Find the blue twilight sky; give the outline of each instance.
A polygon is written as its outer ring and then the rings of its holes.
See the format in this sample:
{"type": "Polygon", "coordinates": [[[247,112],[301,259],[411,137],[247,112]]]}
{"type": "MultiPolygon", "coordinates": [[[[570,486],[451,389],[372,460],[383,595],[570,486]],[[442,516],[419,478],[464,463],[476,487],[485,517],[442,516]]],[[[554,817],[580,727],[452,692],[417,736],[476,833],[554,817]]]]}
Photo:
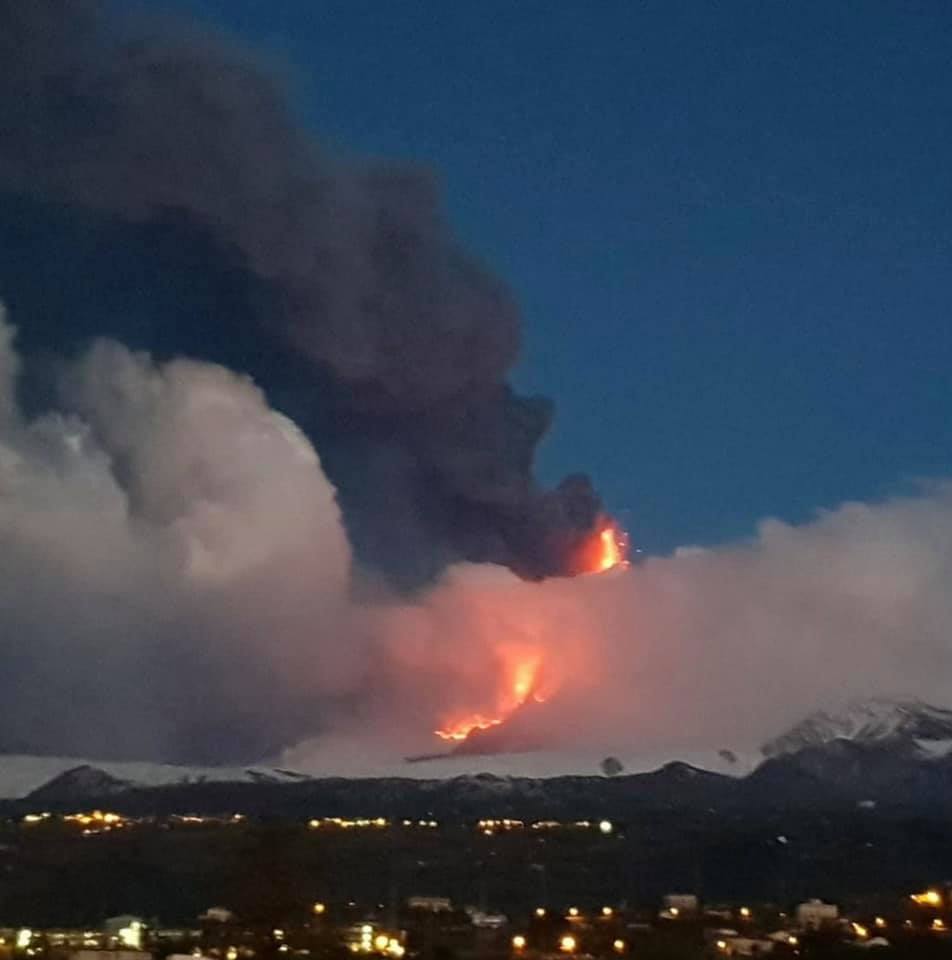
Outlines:
{"type": "Polygon", "coordinates": [[[508,280],[525,309],[525,345],[516,385],[555,397],[559,416],[539,462],[547,481],[574,469],[586,469],[646,551],[746,536],[766,514],[797,520],[845,499],[878,497],[922,476],[952,475],[952,2],[945,0],[274,0],[168,0],[236,32],[244,41],[295,64],[301,114],[324,139],[357,151],[422,161],[440,170],[458,233],[508,280]]]}

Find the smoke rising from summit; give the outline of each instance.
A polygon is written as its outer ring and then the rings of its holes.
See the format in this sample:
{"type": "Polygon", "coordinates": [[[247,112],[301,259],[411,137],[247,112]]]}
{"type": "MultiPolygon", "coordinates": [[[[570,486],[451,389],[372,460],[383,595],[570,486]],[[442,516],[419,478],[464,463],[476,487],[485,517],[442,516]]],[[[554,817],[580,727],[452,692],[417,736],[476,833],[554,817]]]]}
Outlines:
{"type": "Polygon", "coordinates": [[[657,559],[601,576],[539,578],[576,571],[579,546],[596,531],[601,505],[585,476],[568,477],[555,491],[541,490],[532,473],[534,452],[552,417],[548,400],[518,396],[506,382],[519,345],[518,314],[506,288],[462,249],[445,222],[433,178],[418,170],[342,160],[321,147],[295,122],[280,88],[253,60],[195,29],[136,22],[99,0],[0,0],[0,290],[19,333],[0,322],[0,690],[6,708],[0,750],[209,762],[259,760],[301,743],[291,756],[320,763],[336,736],[432,747],[432,731],[466,714],[494,712],[513,695],[505,686],[527,661],[547,705],[531,716],[540,743],[735,746],[771,735],[807,710],[841,696],[894,692],[948,699],[952,497],[946,485],[875,505],[849,505],[798,528],[768,520],[751,542],[657,559]]]}
{"type": "MultiPolygon", "coordinates": [[[[533,451],[552,420],[548,400],[518,396],[506,383],[519,346],[518,311],[505,287],[460,246],[443,218],[437,186],[428,172],[385,164],[345,162],[323,149],[295,122],[280,86],[250,58],[191,27],[141,23],[118,16],[111,3],[0,0],[0,241],[15,251],[0,264],[0,293],[20,319],[20,348],[27,354],[66,351],[104,334],[163,358],[190,355],[251,374],[274,402],[318,443],[359,557],[407,586],[427,580],[453,560],[497,561],[531,577],[572,572],[572,552],[594,527],[600,504],[588,480],[574,476],[552,493],[541,490],[532,475],[533,451]]],[[[44,396],[43,384],[25,387],[26,396],[44,396]]]]}
{"type": "Polygon", "coordinates": [[[544,707],[525,715],[520,737],[555,748],[647,750],[754,746],[809,711],[850,697],[891,692],[948,702],[952,494],[947,484],[873,505],[849,504],[799,528],[768,520],[751,542],[680,553],[602,574],[528,582],[495,565],[455,565],[417,596],[353,594],[352,557],[333,490],[308,439],[247,379],[219,366],[184,359],[160,364],[113,341],[99,341],[57,370],[55,411],[31,418],[16,403],[16,379],[30,374],[14,349],[12,328],[0,324],[0,648],[4,661],[0,694],[8,708],[0,750],[196,762],[246,762],[274,757],[287,747],[286,763],[324,772],[383,751],[390,759],[440,748],[432,731],[471,713],[490,715],[513,696],[512,680],[529,663],[528,687],[545,695],[544,707]]]}
{"type": "MultiPolygon", "coordinates": [[[[429,716],[452,720],[464,712],[488,715],[495,708],[509,653],[537,653],[548,699],[522,717],[513,740],[594,758],[611,753],[654,757],[658,762],[723,748],[755,752],[766,740],[818,708],[835,708],[852,699],[886,694],[947,705],[952,656],[948,627],[952,620],[952,484],[939,482],[912,496],[899,496],[873,504],[852,503],[821,513],[802,527],[768,519],[749,541],[711,549],[687,549],[612,573],[527,583],[496,567],[457,567],[414,604],[384,611],[377,632],[397,664],[402,709],[388,708],[386,732],[423,728],[429,716]]],[[[289,751],[287,762],[308,768],[363,772],[345,723],[328,737],[289,751]]],[[[376,761],[394,752],[393,746],[378,751],[376,761]]]]}

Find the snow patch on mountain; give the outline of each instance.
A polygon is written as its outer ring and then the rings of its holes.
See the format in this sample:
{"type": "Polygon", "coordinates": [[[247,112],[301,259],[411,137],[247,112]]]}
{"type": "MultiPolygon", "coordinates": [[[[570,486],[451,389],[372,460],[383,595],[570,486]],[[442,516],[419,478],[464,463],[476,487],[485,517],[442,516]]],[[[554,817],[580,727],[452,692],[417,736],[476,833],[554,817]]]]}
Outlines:
{"type": "Polygon", "coordinates": [[[257,766],[243,767],[190,767],[142,762],[102,762],[79,758],[18,755],[0,755],[0,799],[15,799],[24,797],[69,772],[74,780],[92,781],[104,773],[103,783],[112,782],[109,793],[115,792],[117,782],[124,787],[147,787],[206,782],[295,782],[309,777],[296,771],[257,766]]]}
{"type": "Polygon", "coordinates": [[[607,743],[600,746],[477,754],[424,752],[430,745],[425,743],[415,750],[396,750],[386,742],[369,742],[339,737],[329,737],[303,743],[289,751],[286,759],[294,768],[318,777],[338,776],[347,778],[398,777],[419,780],[441,780],[484,774],[500,778],[509,777],[543,779],[566,776],[604,776],[603,761],[610,756],[621,764],[620,775],[654,772],[675,761],[681,761],[695,768],[734,777],[746,777],[762,759],[756,752],[730,749],[708,749],[682,745],[646,750],[635,743],[607,743]],[[408,763],[407,756],[418,758],[408,763]]]}
{"type": "Polygon", "coordinates": [[[952,739],[941,739],[939,740],[915,740],[915,745],[919,753],[926,759],[938,759],[943,758],[952,754],[952,739]]]}
{"type": "Polygon", "coordinates": [[[756,754],[721,750],[676,750],[646,753],[624,749],[600,751],[586,750],[544,751],[476,756],[442,756],[411,764],[398,754],[364,745],[361,749],[307,752],[307,756],[294,756],[294,767],[187,767],[141,762],[105,762],[76,758],[0,755],[0,799],[21,799],[59,779],[57,790],[67,789],[82,794],[81,786],[100,782],[101,789],[84,790],[90,795],[107,796],[125,789],[208,782],[263,783],[292,783],[315,778],[381,778],[396,777],[438,783],[459,778],[471,778],[485,789],[489,783],[502,792],[507,789],[511,778],[544,779],[567,776],[603,776],[601,765],[606,756],[615,756],[621,762],[623,774],[656,772],[677,760],[699,770],[742,777],[750,773],[760,759],[756,754]]]}
{"type": "Polygon", "coordinates": [[[765,743],[760,750],[764,756],[770,757],[797,752],[806,747],[822,745],[838,739],[867,743],[897,741],[913,742],[927,755],[941,756],[948,752],[948,741],[952,741],[952,710],[936,707],[917,700],[875,697],[848,702],[842,709],[834,711],[816,711],[783,734],[765,743]]]}

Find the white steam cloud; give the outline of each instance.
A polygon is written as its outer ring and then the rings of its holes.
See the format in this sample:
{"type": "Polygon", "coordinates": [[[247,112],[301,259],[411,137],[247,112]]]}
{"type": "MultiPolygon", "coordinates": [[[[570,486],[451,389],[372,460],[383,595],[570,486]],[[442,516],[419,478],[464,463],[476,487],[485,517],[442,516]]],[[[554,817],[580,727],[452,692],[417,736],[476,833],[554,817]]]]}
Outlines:
{"type": "Polygon", "coordinates": [[[353,645],[335,642],[344,626],[350,557],[333,494],[312,448],[291,424],[271,411],[254,384],[221,368],[182,360],[160,367],[114,343],[100,342],[62,378],[62,412],[25,422],[13,400],[17,367],[10,327],[0,322],[0,618],[4,660],[4,748],[66,753],[219,759],[272,751],[303,730],[320,728],[321,697],[349,688],[360,660],[353,645]]]}
{"type": "MultiPolygon", "coordinates": [[[[942,482],[913,497],[899,497],[872,504],[848,504],[798,528],[774,520],[763,522],[754,540],[718,549],[691,549],[605,574],[527,584],[501,568],[457,567],[415,606],[378,611],[377,633],[386,638],[396,670],[398,702],[411,705],[392,712],[384,729],[395,738],[402,718],[408,732],[423,729],[435,717],[452,721],[470,714],[492,715],[512,678],[507,666],[512,656],[539,654],[547,704],[523,717],[519,734],[558,749],[664,758],[727,748],[751,751],[815,708],[843,705],[844,700],[877,695],[918,696],[943,706],[952,702],[952,590],[952,486],[942,482]]],[[[328,740],[300,746],[289,759],[315,767],[340,762],[340,750],[328,740]]],[[[475,769],[488,762],[475,756],[467,761],[475,769]]]]}
{"type": "Polygon", "coordinates": [[[622,571],[531,584],[493,566],[458,566],[414,602],[388,597],[357,600],[351,586],[351,556],[334,496],[314,450],[294,425],[271,410],[255,384],[220,367],[182,359],[160,366],[114,342],[99,342],[60,376],[58,411],[29,420],[15,402],[19,364],[12,328],[0,318],[0,648],[4,657],[2,750],[226,762],[259,759],[303,741],[289,756],[319,771],[340,744],[384,744],[394,754],[435,746],[432,728],[464,714],[496,710],[516,663],[530,661],[547,702],[532,722],[552,747],[707,748],[753,746],[811,709],[855,696],[895,692],[949,703],[952,672],[952,484],[936,484],[916,496],[842,506],[799,528],[769,520],[749,542],[711,550],[687,550],[622,571]]]}

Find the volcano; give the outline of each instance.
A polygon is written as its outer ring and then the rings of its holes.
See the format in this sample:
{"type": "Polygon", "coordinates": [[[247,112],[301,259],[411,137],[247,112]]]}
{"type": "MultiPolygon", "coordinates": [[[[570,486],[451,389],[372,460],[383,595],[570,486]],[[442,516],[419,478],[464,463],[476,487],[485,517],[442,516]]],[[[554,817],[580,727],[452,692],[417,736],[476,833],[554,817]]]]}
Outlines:
{"type": "Polygon", "coordinates": [[[481,729],[475,729],[451,750],[449,755],[476,755],[529,752],[544,749],[551,746],[551,737],[546,735],[546,720],[552,716],[551,702],[528,699],[499,724],[481,729]]]}
{"type": "Polygon", "coordinates": [[[464,738],[457,741],[451,750],[407,757],[406,762],[416,762],[454,756],[483,755],[510,753],[524,753],[547,749],[552,746],[551,736],[546,733],[552,713],[551,703],[529,697],[504,718],[484,727],[473,727],[464,738]]]}
{"type": "MultiPolygon", "coordinates": [[[[543,749],[550,745],[542,719],[549,713],[543,708],[561,684],[560,672],[545,663],[544,645],[518,642],[501,642],[495,652],[497,680],[495,695],[477,712],[455,712],[434,731],[436,737],[455,746],[448,751],[407,758],[411,761],[449,756],[525,752],[543,749]]],[[[603,515],[596,531],[587,541],[577,558],[579,575],[603,575],[629,566],[627,535],[613,519],[603,515]]]]}

